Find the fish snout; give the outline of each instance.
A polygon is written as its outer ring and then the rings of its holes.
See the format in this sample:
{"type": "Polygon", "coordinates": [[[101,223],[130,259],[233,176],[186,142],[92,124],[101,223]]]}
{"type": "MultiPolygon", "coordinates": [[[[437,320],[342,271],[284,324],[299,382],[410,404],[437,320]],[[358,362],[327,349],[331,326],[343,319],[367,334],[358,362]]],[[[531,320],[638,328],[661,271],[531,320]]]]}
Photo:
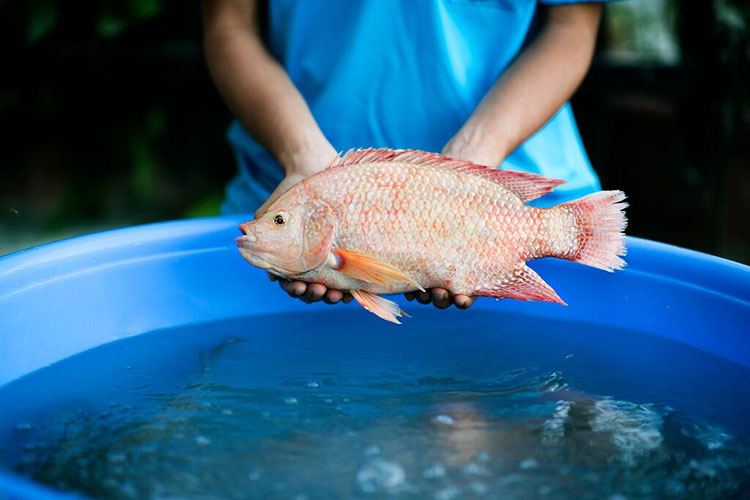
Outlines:
{"type": "Polygon", "coordinates": [[[257,241],[257,237],[254,232],[249,223],[243,223],[239,225],[239,230],[244,236],[237,238],[238,242],[241,239],[246,241],[252,243],[257,241]]]}

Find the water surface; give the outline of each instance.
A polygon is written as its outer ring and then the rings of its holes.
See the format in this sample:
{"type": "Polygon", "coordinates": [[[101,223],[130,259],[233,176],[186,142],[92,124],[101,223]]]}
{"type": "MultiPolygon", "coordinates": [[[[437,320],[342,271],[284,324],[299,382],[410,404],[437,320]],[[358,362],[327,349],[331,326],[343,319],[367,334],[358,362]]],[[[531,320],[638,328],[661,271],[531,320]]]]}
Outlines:
{"type": "Polygon", "coordinates": [[[536,320],[490,311],[423,314],[399,328],[349,310],[326,315],[315,313],[275,317],[254,317],[228,322],[154,332],[99,347],[34,373],[0,389],[0,455],[2,466],[59,489],[101,498],[437,498],[718,498],[747,497],[750,485],[750,423],[750,370],[689,347],[633,331],[606,329],[592,325],[536,320]]]}

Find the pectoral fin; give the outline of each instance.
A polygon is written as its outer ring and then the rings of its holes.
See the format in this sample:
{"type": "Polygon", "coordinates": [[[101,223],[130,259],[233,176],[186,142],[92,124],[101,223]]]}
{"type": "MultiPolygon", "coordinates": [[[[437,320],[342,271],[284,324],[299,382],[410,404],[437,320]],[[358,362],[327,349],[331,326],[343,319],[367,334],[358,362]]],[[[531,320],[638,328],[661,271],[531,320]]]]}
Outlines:
{"type": "Polygon", "coordinates": [[[334,248],[332,251],[336,257],[336,268],[338,271],[356,279],[369,283],[380,284],[388,284],[407,283],[413,286],[420,291],[425,291],[422,286],[402,272],[394,267],[377,259],[361,253],[334,248]]]}
{"type": "Polygon", "coordinates": [[[360,305],[370,312],[387,321],[397,324],[401,324],[397,317],[408,316],[395,302],[363,290],[352,290],[351,294],[360,305]]]}

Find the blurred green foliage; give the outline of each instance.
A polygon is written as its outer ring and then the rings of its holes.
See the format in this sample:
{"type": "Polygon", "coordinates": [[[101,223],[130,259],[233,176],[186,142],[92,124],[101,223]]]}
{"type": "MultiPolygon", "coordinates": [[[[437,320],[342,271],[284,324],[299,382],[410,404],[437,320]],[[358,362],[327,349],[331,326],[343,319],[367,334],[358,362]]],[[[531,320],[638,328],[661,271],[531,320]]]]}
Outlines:
{"type": "Polygon", "coordinates": [[[59,14],[59,6],[54,3],[46,1],[33,1],[29,3],[29,12],[26,30],[26,38],[27,42],[32,43],[39,41],[52,30],[57,21],[59,14]]]}
{"type": "MultiPolygon", "coordinates": [[[[99,37],[106,39],[119,37],[130,27],[140,22],[154,19],[159,15],[163,7],[161,0],[101,0],[94,3],[93,12],[95,16],[93,30],[99,37]]],[[[26,43],[36,43],[48,36],[60,23],[61,13],[64,2],[55,2],[47,0],[31,0],[22,5],[20,15],[25,21],[26,43]]],[[[6,7],[4,2],[0,4],[0,8],[6,7]]]]}

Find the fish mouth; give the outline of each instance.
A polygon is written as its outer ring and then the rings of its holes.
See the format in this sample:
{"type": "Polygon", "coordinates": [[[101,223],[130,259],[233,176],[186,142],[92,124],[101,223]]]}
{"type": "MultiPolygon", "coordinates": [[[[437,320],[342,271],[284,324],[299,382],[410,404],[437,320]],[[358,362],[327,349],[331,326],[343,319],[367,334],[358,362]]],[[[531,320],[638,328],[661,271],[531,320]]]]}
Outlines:
{"type": "Polygon", "coordinates": [[[265,260],[253,252],[252,245],[257,239],[253,234],[252,237],[247,237],[250,235],[245,235],[236,238],[235,241],[241,255],[248,263],[257,268],[265,270],[275,275],[285,278],[292,274],[285,270],[265,260]]]}

